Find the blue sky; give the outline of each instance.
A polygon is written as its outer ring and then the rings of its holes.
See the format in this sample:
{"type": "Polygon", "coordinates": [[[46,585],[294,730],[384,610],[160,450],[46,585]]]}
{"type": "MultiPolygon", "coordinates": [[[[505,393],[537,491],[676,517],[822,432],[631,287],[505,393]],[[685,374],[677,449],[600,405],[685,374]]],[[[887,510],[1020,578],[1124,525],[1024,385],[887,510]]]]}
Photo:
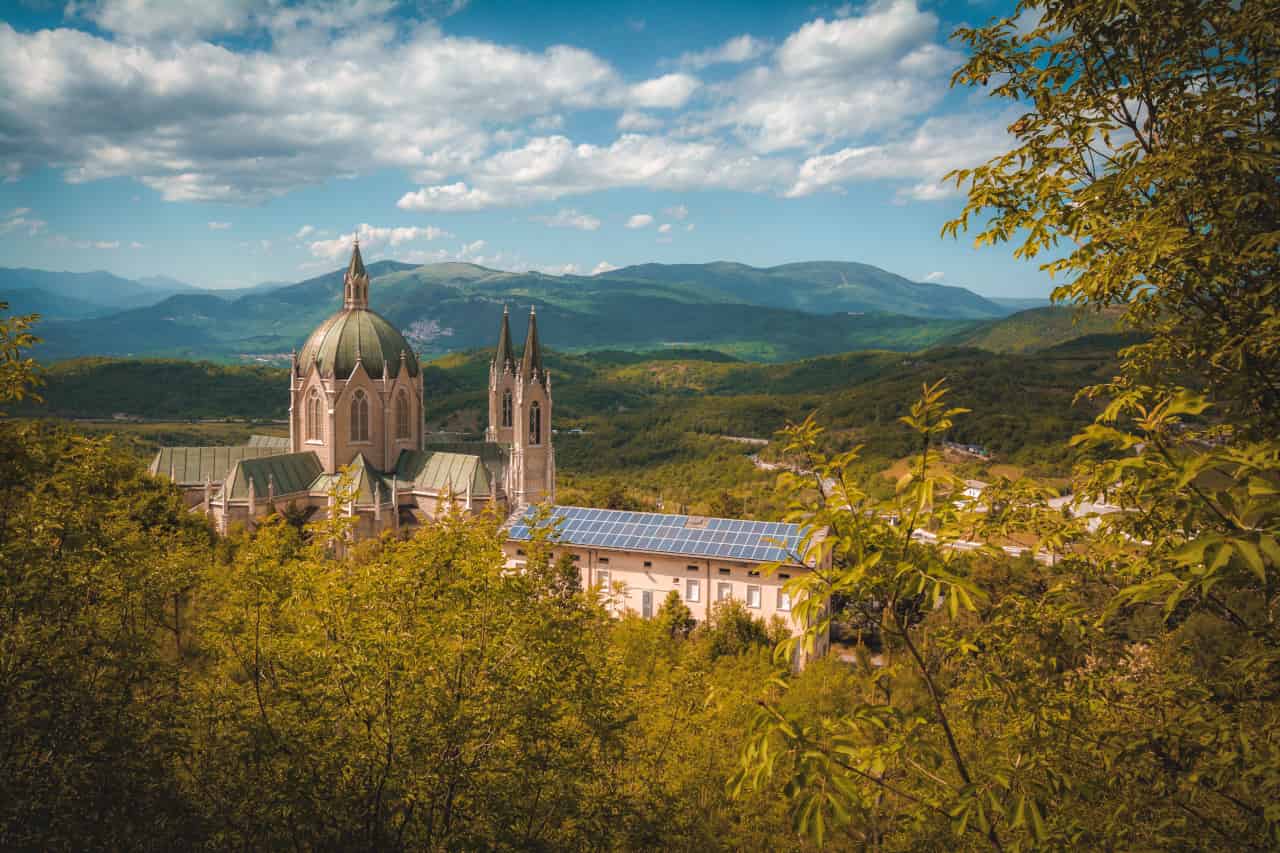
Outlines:
{"type": "Polygon", "coordinates": [[[937,180],[950,168],[978,163],[1008,147],[1009,108],[947,84],[963,53],[948,37],[956,26],[1010,13],[1009,2],[730,3],[424,2],[282,2],[278,0],[31,0],[6,6],[0,34],[0,147],[0,265],[75,270],[106,269],[124,276],[166,275],[209,288],[298,280],[339,266],[357,229],[368,259],[467,260],[498,268],[581,273],[642,262],[684,263],[729,259],[762,266],[801,260],[834,259],[868,262],[917,280],[943,281],[995,296],[1043,296],[1051,289],[1048,277],[1004,248],[975,250],[970,239],[942,240],[939,228],[960,209],[961,197],[937,180]]]}

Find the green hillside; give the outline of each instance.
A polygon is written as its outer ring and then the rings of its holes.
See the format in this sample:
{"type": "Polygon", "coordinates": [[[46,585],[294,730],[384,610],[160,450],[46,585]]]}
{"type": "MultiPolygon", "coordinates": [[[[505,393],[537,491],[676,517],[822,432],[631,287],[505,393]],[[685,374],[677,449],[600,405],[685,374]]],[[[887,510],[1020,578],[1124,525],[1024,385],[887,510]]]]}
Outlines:
{"type": "Polygon", "coordinates": [[[961,346],[969,346],[996,352],[1028,352],[1054,347],[1080,337],[1092,335],[1113,335],[1121,332],[1117,314],[1093,311],[1084,311],[1068,306],[1045,306],[1022,311],[1000,319],[989,321],[948,339],[946,343],[961,346]]]}

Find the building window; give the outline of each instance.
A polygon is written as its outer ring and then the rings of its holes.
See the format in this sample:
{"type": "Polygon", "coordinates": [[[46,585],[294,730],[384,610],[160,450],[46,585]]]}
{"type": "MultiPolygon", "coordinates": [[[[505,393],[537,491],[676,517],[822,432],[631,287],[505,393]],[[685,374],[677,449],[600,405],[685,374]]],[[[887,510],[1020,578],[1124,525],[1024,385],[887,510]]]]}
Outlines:
{"type": "Polygon", "coordinates": [[[778,589],[777,608],[780,611],[790,611],[792,606],[791,595],[784,590],[778,589]]]}
{"type": "Polygon", "coordinates": [[[652,562],[650,561],[644,561],[643,563],[643,567],[646,568],[651,568],[652,566],[652,562]]]}
{"type": "Polygon", "coordinates": [[[512,395],[510,390],[504,390],[501,403],[501,426],[505,428],[511,428],[513,420],[512,395]]]}
{"type": "Polygon", "coordinates": [[[411,437],[410,430],[410,409],[406,392],[402,390],[397,395],[395,412],[396,424],[396,437],[399,439],[407,439],[411,437]]]}
{"type": "Polygon", "coordinates": [[[596,578],[597,584],[601,586],[607,592],[609,588],[610,576],[610,571],[597,569],[596,574],[596,578]]]}
{"type": "Polygon", "coordinates": [[[308,398],[306,408],[306,416],[305,433],[307,441],[323,441],[323,408],[320,391],[313,387],[308,398]]]}
{"type": "Polygon", "coordinates": [[[535,401],[530,405],[529,420],[529,436],[530,444],[538,446],[541,442],[542,427],[541,418],[541,412],[539,403],[535,401]]]}
{"type": "Polygon", "coordinates": [[[524,549],[517,549],[516,552],[518,556],[525,556],[526,553],[524,549]]]}
{"type": "Polygon", "coordinates": [[[648,619],[653,617],[653,592],[650,590],[642,590],[642,609],[641,613],[642,617],[648,619]]]}
{"type": "Polygon", "coordinates": [[[687,571],[700,571],[700,567],[696,565],[687,565],[687,571]]]}
{"type": "Polygon", "coordinates": [[[352,441],[369,441],[369,404],[368,399],[363,390],[357,390],[353,397],[351,405],[351,427],[350,432],[352,441]]]}
{"type": "Polygon", "coordinates": [[[731,575],[731,569],[724,567],[720,567],[717,572],[722,575],[731,575]]]}
{"type": "Polygon", "coordinates": [[[732,591],[733,587],[732,583],[722,583],[717,584],[717,601],[725,601],[732,598],[732,591]]]}
{"type": "Polygon", "coordinates": [[[599,563],[604,564],[608,564],[609,562],[609,558],[605,557],[600,557],[598,560],[599,563]]]}
{"type": "Polygon", "coordinates": [[[688,579],[686,583],[686,599],[691,602],[696,602],[700,601],[700,584],[698,580],[694,579],[688,579]]]}
{"type": "Polygon", "coordinates": [[[747,605],[749,608],[758,609],[761,607],[761,588],[758,586],[747,586],[747,605]]]}

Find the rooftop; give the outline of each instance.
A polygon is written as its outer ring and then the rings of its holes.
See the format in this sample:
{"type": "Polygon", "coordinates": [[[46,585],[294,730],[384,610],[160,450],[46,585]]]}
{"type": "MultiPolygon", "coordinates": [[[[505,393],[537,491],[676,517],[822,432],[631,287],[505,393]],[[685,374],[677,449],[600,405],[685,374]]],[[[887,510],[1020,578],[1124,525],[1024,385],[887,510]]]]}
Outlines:
{"type": "MultiPolygon", "coordinates": [[[[762,562],[798,562],[796,554],[803,536],[802,526],[793,524],[564,506],[553,506],[545,524],[554,524],[559,521],[557,541],[564,544],[602,548],[762,562]]],[[[524,516],[514,523],[507,534],[511,539],[528,540],[532,538],[530,526],[539,509],[531,506],[524,516]]]]}

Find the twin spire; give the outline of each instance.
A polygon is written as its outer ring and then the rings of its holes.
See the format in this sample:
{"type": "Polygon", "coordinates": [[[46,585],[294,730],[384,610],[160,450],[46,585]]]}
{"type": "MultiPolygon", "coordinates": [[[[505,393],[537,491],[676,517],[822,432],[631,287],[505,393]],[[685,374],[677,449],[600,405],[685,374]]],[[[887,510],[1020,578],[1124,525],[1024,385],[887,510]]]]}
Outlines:
{"type": "Polygon", "coordinates": [[[494,357],[493,366],[499,373],[505,369],[518,374],[526,380],[533,380],[535,376],[539,382],[545,384],[546,378],[536,320],[536,310],[531,307],[528,331],[523,353],[518,369],[511,339],[508,308],[504,307],[497,348],[494,357]]]}
{"type": "Polygon", "coordinates": [[[368,309],[369,305],[368,297],[369,277],[366,271],[359,248],[358,235],[353,242],[353,248],[350,262],[344,277],[344,309],[368,309]]]}

